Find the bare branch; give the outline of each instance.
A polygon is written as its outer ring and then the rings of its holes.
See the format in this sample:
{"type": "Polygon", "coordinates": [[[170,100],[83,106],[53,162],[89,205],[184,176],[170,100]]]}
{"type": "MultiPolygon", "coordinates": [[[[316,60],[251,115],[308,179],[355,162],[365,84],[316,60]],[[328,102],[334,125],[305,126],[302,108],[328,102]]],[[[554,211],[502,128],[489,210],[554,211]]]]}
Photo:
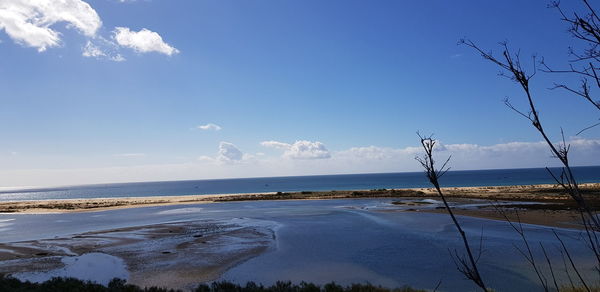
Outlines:
{"type": "Polygon", "coordinates": [[[554,156],[560,160],[564,167],[565,174],[564,176],[566,183],[561,184],[573,199],[577,202],[579,209],[587,215],[588,219],[594,226],[594,230],[600,230],[600,222],[586,202],[580,191],[577,183],[570,167],[568,155],[569,148],[564,141],[564,134],[562,134],[563,138],[563,143],[557,146],[552,143],[541,122],[530,88],[530,79],[536,74],[527,74],[522,68],[519,56],[520,52],[510,53],[506,43],[501,43],[503,50],[502,59],[494,57],[491,53],[487,53],[481,49],[474,43],[468,40],[463,40],[460,42],[474,49],[478,52],[487,60],[492,62],[509,73],[513,80],[519,84],[523,90],[529,105],[529,114],[524,114],[523,111],[518,110],[509,102],[504,101],[507,106],[529,120],[533,126],[540,134],[549,147],[554,156]]]}
{"type": "Polygon", "coordinates": [[[574,262],[570,254],[563,241],[560,237],[556,232],[554,229],[553,232],[555,236],[560,243],[565,254],[571,265],[571,266],[578,277],[581,283],[588,292],[592,292],[591,291],[590,289],[581,275],[574,262]]]}
{"type": "Polygon", "coordinates": [[[577,136],[584,132],[585,131],[593,128],[600,125],[600,121],[599,123],[594,124],[583,129],[576,134],[576,136],[577,136]]]}
{"type": "Polygon", "coordinates": [[[552,277],[553,283],[556,290],[556,291],[560,291],[559,287],[557,283],[556,277],[554,271],[551,261],[542,243],[540,243],[540,246],[543,252],[545,258],[549,267],[550,272],[552,277]]]}
{"type": "Polygon", "coordinates": [[[421,141],[421,144],[425,153],[423,157],[416,157],[416,158],[425,170],[426,176],[430,182],[435,188],[451,218],[461,237],[468,257],[458,255],[460,254],[455,250],[453,255],[451,254],[457,269],[466,277],[473,282],[484,291],[488,291],[477,266],[477,262],[474,257],[465,233],[450,207],[441,189],[439,182],[439,178],[448,170],[447,165],[450,159],[450,157],[445,161],[440,169],[436,169],[435,162],[433,158],[433,153],[436,142],[431,136],[425,137],[417,133],[421,141]]]}

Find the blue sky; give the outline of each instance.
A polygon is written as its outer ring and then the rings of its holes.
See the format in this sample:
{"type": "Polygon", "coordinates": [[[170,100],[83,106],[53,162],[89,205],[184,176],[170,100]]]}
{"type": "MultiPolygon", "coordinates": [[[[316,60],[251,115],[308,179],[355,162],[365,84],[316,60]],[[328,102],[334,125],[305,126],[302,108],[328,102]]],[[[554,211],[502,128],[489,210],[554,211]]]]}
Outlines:
{"type": "MultiPolygon", "coordinates": [[[[526,57],[536,53],[557,66],[567,65],[567,47],[576,44],[557,15],[544,1],[370,1],[339,0],[273,1],[172,1],[64,0],[59,8],[56,1],[7,0],[0,4],[0,135],[0,187],[130,181],[419,170],[413,156],[418,155],[416,130],[434,134],[448,148],[439,155],[454,154],[453,165],[458,169],[553,166],[553,162],[534,129],[501,103],[506,96],[519,106],[525,106],[523,96],[516,84],[497,76],[498,69],[465,46],[457,46],[457,40],[466,36],[484,47],[499,51],[497,42],[507,40],[526,57]],[[46,34],[27,33],[32,26],[46,34]],[[23,22],[23,27],[13,27],[15,18],[23,22]],[[217,127],[197,128],[211,123],[217,127]],[[47,34],[55,34],[53,44],[47,34]]],[[[537,74],[534,84],[537,101],[548,131],[557,135],[561,126],[580,151],[573,154],[576,165],[600,164],[600,126],[574,138],[576,132],[598,120],[598,113],[581,99],[560,91],[547,91],[554,81],[565,80],[565,76],[537,74]]],[[[578,3],[569,3],[565,10],[579,9],[578,3]]]]}

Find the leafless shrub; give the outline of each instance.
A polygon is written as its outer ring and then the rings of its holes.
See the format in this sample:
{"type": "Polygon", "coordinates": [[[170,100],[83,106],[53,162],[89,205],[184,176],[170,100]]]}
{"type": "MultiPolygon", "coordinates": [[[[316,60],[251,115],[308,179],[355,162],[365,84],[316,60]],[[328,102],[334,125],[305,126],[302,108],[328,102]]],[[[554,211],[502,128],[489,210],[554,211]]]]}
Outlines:
{"type": "MultiPolygon", "coordinates": [[[[536,57],[532,57],[533,68],[528,73],[522,64],[519,51],[512,51],[506,42],[500,43],[502,51],[501,56],[497,57],[490,52],[486,52],[472,41],[464,39],[459,42],[476,50],[485,59],[500,67],[503,75],[515,82],[522,88],[528,103],[527,111],[516,108],[507,98],[505,102],[506,106],[528,120],[539,133],[550,149],[553,156],[559,160],[563,166],[559,175],[553,173],[548,169],[549,173],[554,179],[577,204],[581,219],[586,231],[588,243],[595,256],[600,268],[600,243],[596,231],[600,231],[600,221],[597,215],[586,201],[580,190],[570,164],[569,157],[570,146],[565,142],[563,130],[561,130],[562,142],[557,144],[552,142],[540,119],[529,83],[536,74],[536,57]]],[[[586,78],[593,78],[600,89],[600,82],[597,73],[598,67],[593,63],[600,61],[600,29],[598,25],[600,21],[595,11],[587,1],[583,0],[588,12],[585,16],[579,16],[576,12],[571,19],[560,9],[560,3],[554,2],[551,7],[558,9],[564,20],[571,24],[570,32],[577,38],[588,43],[590,47],[580,54],[571,49],[571,55],[576,57],[575,62],[587,60],[589,64],[578,70],[573,64],[570,70],[554,71],[544,62],[541,63],[546,72],[568,72],[585,76],[582,82],[582,91],[577,91],[564,84],[559,83],[557,87],[566,89],[591,101],[593,105],[600,109],[600,103],[593,101],[586,78]]]]}
{"type": "MultiPolygon", "coordinates": [[[[600,229],[600,221],[598,216],[588,203],[582,193],[572,170],[569,158],[570,146],[565,140],[563,129],[560,130],[561,142],[553,143],[540,118],[531,88],[531,81],[536,75],[540,65],[540,72],[556,74],[575,74],[580,78],[578,86],[564,82],[556,82],[551,90],[563,90],[585,100],[595,108],[600,110],[600,101],[594,97],[600,89],[600,16],[588,0],[582,0],[584,13],[566,13],[561,7],[559,2],[552,2],[549,7],[557,10],[562,20],[569,25],[569,33],[584,45],[584,49],[569,48],[569,65],[567,69],[554,69],[542,57],[540,62],[535,55],[531,57],[531,68],[527,70],[521,61],[520,51],[510,49],[507,42],[500,42],[501,54],[496,56],[490,51],[485,51],[472,41],[464,38],[458,42],[474,49],[485,59],[498,66],[501,70],[500,75],[517,83],[522,90],[528,105],[526,109],[520,109],[513,105],[508,98],[504,100],[506,106],[529,121],[547,144],[553,156],[559,160],[562,165],[561,173],[554,173],[547,168],[550,175],[576,203],[585,231],[585,243],[594,254],[597,262],[597,269],[600,273],[600,241],[597,233],[600,229]]],[[[432,154],[435,141],[430,137],[420,138],[426,155],[419,160],[425,169],[430,182],[434,185],[462,236],[470,261],[457,262],[464,274],[476,283],[481,278],[477,270],[476,262],[473,258],[466,238],[447,203],[440,189],[438,180],[447,170],[448,159],[439,170],[435,170],[432,154]]],[[[505,219],[520,237],[524,246],[520,248],[515,246],[532,268],[545,291],[550,291],[550,284],[557,291],[570,289],[565,287],[559,287],[553,266],[545,247],[540,244],[553,283],[548,284],[548,277],[542,272],[540,263],[534,258],[533,248],[526,236],[518,215],[516,224],[510,220],[504,211],[500,210],[505,219]]],[[[569,281],[571,290],[593,291],[584,280],[566,245],[557,233],[553,231],[556,239],[560,246],[559,250],[563,257],[564,269],[569,281]],[[569,270],[573,271],[581,286],[575,286],[569,270]]],[[[576,135],[600,125],[600,122],[595,122],[579,131],[576,135]]],[[[485,286],[477,284],[484,289],[485,286]]]]}
{"type": "Polygon", "coordinates": [[[451,254],[457,268],[463,275],[473,282],[484,291],[488,291],[479,271],[477,265],[478,260],[481,253],[481,243],[477,258],[474,256],[465,233],[449,205],[441,189],[439,179],[450,169],[446,166],[450,160],[450,157],[445,161],[439,169],[436,168],[434,159],[433,158],[433,153],[436,142],[432,137],[424,137],[417,133],[420,138],[421,144],[425,152],[424,157],[416,157],[424,169],[427,177],[430,182],[435,188],[451,218],[461,237],[467,254],[467,256],[461,255],[455,250],[451,254]]]}

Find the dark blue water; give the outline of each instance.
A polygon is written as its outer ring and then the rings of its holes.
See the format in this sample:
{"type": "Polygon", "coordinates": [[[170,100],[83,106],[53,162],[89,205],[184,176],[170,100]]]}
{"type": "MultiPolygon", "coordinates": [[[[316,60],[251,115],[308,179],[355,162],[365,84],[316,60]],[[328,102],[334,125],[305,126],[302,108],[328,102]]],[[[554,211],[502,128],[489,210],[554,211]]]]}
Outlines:
{"type": "MultiPolygon", "coordinates": [[[[127,183],[75,186],[0,192],[0,201],[87,198],[191,195],[214,194],[307,191],[350,190],[431,187],[422,172],[359,174],[280,177],[227,179],[159,182],[127,183]]],[[[550,184],[555,182],[544,168],[523,169],[480,170],[464,171],[451,171],[445,174],[441,180],[442,186],[451,187],[550,184]]],[[[590,182],[600,182],[600,166],[572,168],[579,183],[590,182]]],[[[551,171],[559,174],[560,169],[555,168],[551,171]]]]}

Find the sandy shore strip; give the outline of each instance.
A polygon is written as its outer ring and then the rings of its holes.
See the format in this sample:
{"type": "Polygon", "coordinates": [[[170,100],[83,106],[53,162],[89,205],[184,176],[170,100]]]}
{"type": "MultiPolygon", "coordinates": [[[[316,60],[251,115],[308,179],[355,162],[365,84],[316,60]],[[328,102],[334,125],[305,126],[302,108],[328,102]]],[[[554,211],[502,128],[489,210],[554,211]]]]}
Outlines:
{"type": "MultiPolygon", "coordinates": [[[[258,200],[303,200],[357,198],[438,198],[433,188],[412,188],[410,189],[390,189],[339,191],[318,191],[286,192],[234,194],[200,195],[132,197],[81,199],[44,200],[32,201],[14,201],[0,202],[0,213],[56,213],[94,211],[122,208],[205,203],[258,200]]],[[[444,192],[448,198],[464,198],[490,200],[529,201],[542,202],[546,203],[544,209],[570,209],[574,207],[571,197],[564,193],[562,188],[556,185],[527,185],[525,186],[496,186],[474,187],[459,187],[443,188],[444,192]]],[[[581,189],[592,206],[600,206],[600,183],[581,184],[581,189]]]]}

